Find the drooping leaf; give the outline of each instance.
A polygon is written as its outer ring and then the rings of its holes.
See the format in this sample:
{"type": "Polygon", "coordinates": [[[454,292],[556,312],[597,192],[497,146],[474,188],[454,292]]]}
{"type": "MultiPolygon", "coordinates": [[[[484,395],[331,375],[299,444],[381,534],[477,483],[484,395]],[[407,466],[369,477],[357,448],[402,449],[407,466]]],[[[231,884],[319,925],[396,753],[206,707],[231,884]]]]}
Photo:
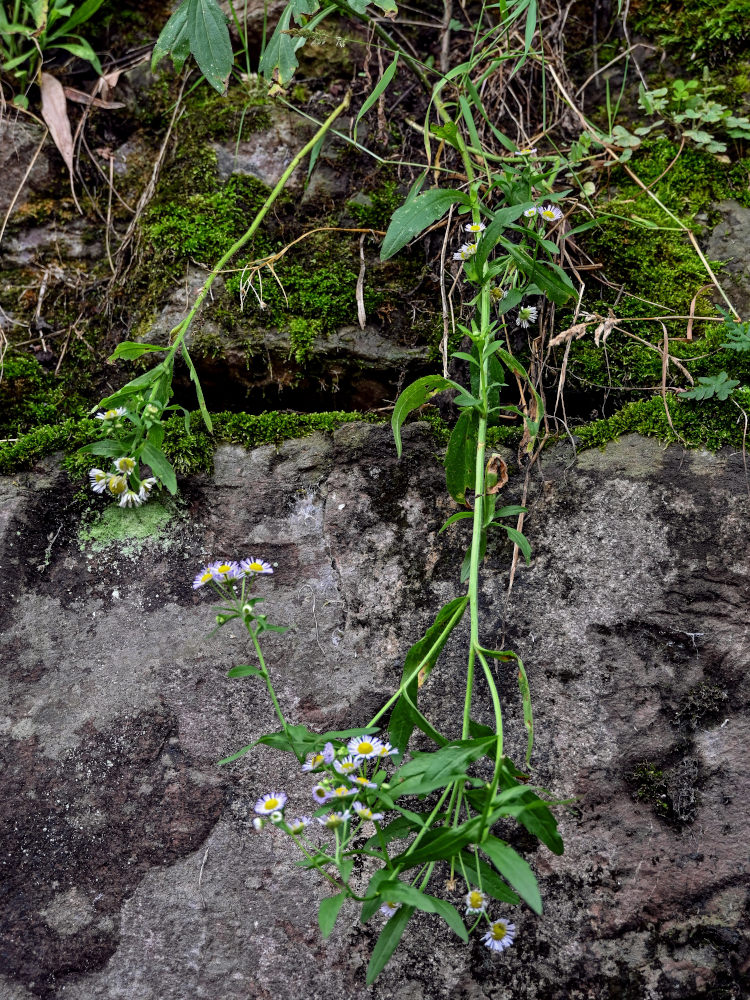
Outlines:
{"type": "Polygon", "coordinates": [[[175,472],[173,467],[162,451],[147,440],[142,446],[141,455],[142,460],[149,466],[156,477],[164,484],[171,494],[176,494],[177,490],[177,484],[175,472]]]}
{"type": "Polygon", "coordinates": [[[355,120],[352,138],[356,143],[357,137],[357,127],[360,121],[370,109],[378,100],[385,91],[395,75],[398,67],[399,55],[397,51],[391,63],[384,71],[382,76],[360,109],[355,120]]]}
{"type": "Polygon", "coordinates": [[[542,902],[536,878],[528,863],[508,844],[491,835],[481,843],[480,848],[489,858],[500,873],[538,915],[542,913],[542,902]]]}
{"type": "Polygon", "coordinates": [[[133,360],[141,356],[146,353],[157,351],[163,351],[167,349],[163,346],[137,342],[123,341],[116,348],[107,360],[109,363],[119,359],[128,360],[133,360]]]}
{"type": "Polygon", "coordinates": [[[462,918],[454,906],[447,902],[422,892],[416,887],[400,881],[392,881],[384,884],[380,890],[382,897],[390,901],[404,903],[424,912],[435,913],[441,916],[449,926],[464,942],[468,941],[468,934],[462,918]]]}
{"type": "Polygon", "coordinates": [[[175,69],[180,72],[190,52],[190,37],[188,27],[188,12],[189,0],[183,0],[183,2],[171,16],[160,33],[153,50],[151,64],[152,72],[165,55],[171,54],[175,69]]]}
{"type": "Polygon", "coordinates": [[[334,927],[340,909],[347,897],[346,892],[341,892],[336,895],[322,899],[319,905],[318,918],[318,922],[323,938],[329,937],[334,927]]]}
{"type": "Polygon", "coordinates": [[[274,32],[267,44],[260,61],[258,71],[268,79],[272,79],[275,70],[278,74],[278,81],[282,87],[290,82],[299,64],[296,54],[297,50],[304,45],[305,39],[301,37],[292,37],[289,33],[292,10],[292,5],[286,7],[281,16],[274,32]]]}
{"type": "Polygon", "coordinates": [[[395,950],[414,911],[413,907],[405,905],[399,908],[386,924],[380,934],[374,948],[367,968],[366,981],[367,985],[372,985],[389,960],[395,950]]]}
{"type": "Polygon", "coordinates": [[[234,678],[250,676],[263,676],[263,672],[259,667],[247,664],[245,664],[232,667],[227,673],[227,677],[234,678]]]}
{"type": "Polygon", "coordinates": [[[485,861],[470,850],[464,850],[461,855],[463,866],[471,883],[477,886],[481,883],[483,891],[493,898],[514,906],[520,902],[520,898],[497,874],[485,861]]]}
{"type": "Polygon", "coordinates": [[[468,197],[459,191],[444,189],[433,189],[417,196],[407,202],[394,212],[381,248],[381,260],[387,260],[405,246],[414,238],[439,219],[447,212],[452,204],[469,204],[468,197]]]}
{"type": "Polygon", "coordinates": [[[477,441],[479,417],[477,412],[474,408],[465,410],[460,416],[451,434],[444,459],[447,489],[451,496],[457,503],[466,504],[466,490],[475,486],[477,450],[477,441]]]}
{"type": "Polygon", "coordinates": [[[429,375],[417,380],[410,385],[400,394],[394,408],[391,423],[398,455],[400,458],[402,451],[401,428],[406,418],[413,410],[417,409],[442,390],[452,387],[460,389],[455,383],[439,375],[429,375]]]}
{"type": "Polygon", "coordinates": [[[201,71],[211,86],[220,93],[224,93],[233,62],[232,47],[226,17],[216,0],[188,0],[187,28],[190,39],[190,49],[201,71]]]}

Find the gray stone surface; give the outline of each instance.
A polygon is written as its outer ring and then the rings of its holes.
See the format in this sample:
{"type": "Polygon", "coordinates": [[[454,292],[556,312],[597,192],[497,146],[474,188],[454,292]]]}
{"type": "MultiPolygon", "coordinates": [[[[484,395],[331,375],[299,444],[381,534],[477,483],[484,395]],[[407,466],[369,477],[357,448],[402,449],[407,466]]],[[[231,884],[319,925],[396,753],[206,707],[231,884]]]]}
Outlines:
{"type": "MultiPolygon", "coordinates": [[[[745,319],[750,316],[750,209],[744,207],[734,200],[727,200],[719,203],[715,208],[721,213],[721,221],[713,228],[706,245],[706,252],[709,259],[725,262],[725,267],[720,274],[720,278],[735,308],[739,310],[741,318],[745,319]]],[[[716,299],[720,305],[724,305],[723,300],[716,299]]]]}
{"type": "MultiPolygon", "coordinates": [[[[275,726],[267,701],[255,680],[227,680],[227,668],[248,658],[247,644],[231,625],[210,638],[210,599],[190,587],[195,568],[211,556],[259,555],[279,564],[259,585],[272,619],[292,625],[288,635],[268,638],[269,663],[291,720],[321,729],[364,724],[395,686],[405,650],[458,588],[462,528],[436,535],[452,505],[445,497],[434,441],[421,425],[406,428],[404,460],[397,463],[387,428],[348,424],[332,438],[321,435],[251,452],[226,446],[217,451],[215,475],[187,482],[179,503],[129,511],[76,504],[73,487],[54,465],[0,483],[3,580],[2,637],[3,871],[1,996],[14,1000],[265,1000],[269,997],[497,1000],[740,998],[750,989],[747,917],[748,703],[748,491],[740,455],[707,455],[632,437],[575,460],[563,447],[547,454],[531,484],[527,530],[535,552],[531,567],[520,567],[506,608],[510,546],[498,538],[489,547],[482,597],[485,639],[519,650],[530,675],[537,731],[532,777],[571,804],[557,809],[567,853],[558,858],[507,829],[540,878],[546,913],[516,910],[517,944],[495,959],[476,940],[467,948],[427,914],[413,920],[395,960],[371,989],[363,976],[381,918],[362,928],[352,908],[325,943],[315,924],[321,885],[293,864],[284,838],[250,827],[254,797],[272,787],[285,787],[296,811],[305,809],[309,784],[278,752],[263,749],[222,770],[215,761],[275,726]],[[642,781],[645,766],[661,776],[650,789],[642,781]]],[[[425,712],[453,734],[462,697],[463,665],[458,641],[421,691],[425,712]]],[[[499,665],[509,752],[521,762],[524,741],[513,669],[499,665]]],[[[478,685],[475,717],[492,718],[485,687],[478,685]]],[[[507,500],[517,500],[520,483],[510,481],[507,500]]]]}
{"type": "Polygon", "coordinates": [[[20,187],[17,204],[22,204],[27,191],[44,189],[54,180],[55,169],[52,157],[53,146],[51,140],[47,140],[38,156],[34,158],[43,134],[43,127],[29,122],[20,116],[14,118],[11,112],[0,117],[0,220],[5,214],[20,187]],[[23,181],[30,167],[28,178],[23,181]]]}

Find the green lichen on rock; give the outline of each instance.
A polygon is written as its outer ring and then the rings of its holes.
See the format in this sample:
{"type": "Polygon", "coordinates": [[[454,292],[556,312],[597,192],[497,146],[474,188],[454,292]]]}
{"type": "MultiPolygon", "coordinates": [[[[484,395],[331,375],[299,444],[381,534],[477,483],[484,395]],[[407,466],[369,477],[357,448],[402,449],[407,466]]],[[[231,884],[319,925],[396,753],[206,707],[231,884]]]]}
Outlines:
{"type": "Polygon", "coordinates": [[[95,552],[101,551],[112,545],[116,545],[120,556],[135,558],[140,552],[144,543],[158,541],[163,548],[168,544],[168,530],[175,517],[174,504],[167,505],[156,499],[140,508],[134,509],[124,509],[115,504],[109,504],[105,507],[92,513],[91,519],[82,524],[78,533],[80,548],[95,552]]]}
{"type": "Polygon", "coordinates": [[[681,701],[675,713],[674,722],[678,727],[694,730],[711,722],[716,721],[725,708],[728,698],[727,690],[709,682],[705,681],[690,689],[681,701]]]}
{"type": "Polygon", "coordinates": [[[670,811],[666,781],[663,770],[655,763],[650,761],[643,761],[635,766],[633,770],[626,776],[629,783],[635,786],[634,799],[650,804],[659,815],[666,818],[670,811]]]}

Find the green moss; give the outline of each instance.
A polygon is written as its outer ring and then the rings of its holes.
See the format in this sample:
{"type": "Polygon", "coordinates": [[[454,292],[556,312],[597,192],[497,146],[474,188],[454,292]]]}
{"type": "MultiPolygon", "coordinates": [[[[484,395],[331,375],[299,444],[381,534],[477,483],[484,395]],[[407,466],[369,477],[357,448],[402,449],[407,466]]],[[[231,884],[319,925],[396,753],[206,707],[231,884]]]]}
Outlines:
{"type": "Polygon", "coordinates": [[[670,54],[684,60],[686,64],[701,65],[728,60],[735,61],[750,42],[750,0],[669,0],[665,3],[655,3],[651,0],[637,0],[631,6],[631,27],[670,50],[670,54]]]}
{"type": "Polygon", "coordinates": [[[657,813],[665,818],[669,816],[671,809],[669,799],[667,783],[662,769],[655,763],[647,761],[638,764],[627,777],[628,781],[635,786],[634,796],[637,800],[649,803],[657,813]]]}
{"type": "Polygon", "coordinates": [[[32,356],[9,353],[4,358],[2,378],[0,385],[0,437],[14,437],[22,435],[37,425],[45,424],[72,416],[82,416],[89,408],[89,404],[81,392],[86,380],[81,381],[81,373],[76,370],[73,375],[66,371],[66,377],[57,377],[40,366],[32,356]]]}
{"type": "Polygon", "coordinates": [[[174,517],[174,512],[158,500],[153,500],[139,509],[124,509],[115,504],[111,504],[95,512],[90,523],[81,526],[78,536],[81,547],[96,551],[100,551],[116,543],[120,555],[133,557],[139,553],[145,540],[159,540],[164,541],[167,528],[174,517]]]}
{"type": "Polygon", "coordinates": [[[676,712],[674,721],[676,725],[694,730],[699,726],[716,719],[724,710],[728,697],[726,690],[716,685],[706,682],[702,682],[689,690],[676,712]]]}
{"type": "MultiPolygon", "coordinates": [[[[574,429],[581,448],[603,446],[625,433],[636,433],[650,437],[656,437],[668,443],[680,442],[690,446],[716,450],[724,446],[743,447],[744,419],[742,413],[730,399],[724,402],[712,400],[702,402],[668,398],[673,428],[669,423],[662,399],[657,397],[628,404],[611,417],[593,422],[574,429]]],[[[735,391],[735,400],[744,411],[750,411],[750,389],[742,388],[735,391]]]]}
{"type": "Polygon", "coordinates": [[[400,192],[398,183],[394,180],[384,180],[381,184],[365,194],[360,201],[353,200],[348,203],[349,210],[360,226],[383,230],[387,229],[392,213],[404,202],[404,195],[400,192]]]}
{"type": "MultiPolygon", "coordinates": [[[[360,421],[379,423],[383,419],[375,415],[356,412],[332,411],[301,414],[272,412],[256,415],[252,414],[224,412],[213,415],[214,431],[212,436],[199,425],[199,416],[195,413],[190,434],[186,433],[183,418],[176,415],[165,421],[166,434],[164,444],[165,451],[180,475],[211,471],[215,446],[223,441],[251,448],[264,444],[278,444],[287,439],[303,437],[315,431],[331,432],[346,423],[360,421]]],[[[92,464],[91,456],[74,454],[75,450],[101,437],[101,425],[92,419],[68,420],[61,423],[38,427],[15,442],[0,443],[0,474],[7,474],[29,467],[45,456],[58,451],[69,452],[64,465],[73,476],[82,476],[92,464]]]]}

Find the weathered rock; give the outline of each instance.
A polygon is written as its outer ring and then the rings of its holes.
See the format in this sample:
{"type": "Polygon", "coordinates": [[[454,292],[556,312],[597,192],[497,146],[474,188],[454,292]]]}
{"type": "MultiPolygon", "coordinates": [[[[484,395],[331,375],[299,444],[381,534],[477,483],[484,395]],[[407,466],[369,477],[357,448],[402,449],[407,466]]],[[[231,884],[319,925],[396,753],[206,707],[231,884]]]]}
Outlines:
{"type": "MultiPolygon", "coordinates": [[[[312,135],[314,130],[310,123],[293,112],[271,105],[269,112],[270,124],[252,135],[250,139],[240,142],[233,141],[226,144],[214,143],[212,147],[216,153],[219,178],[224,182],[234,174],[253,176],[271,188],[276,185],[298,151],[312,135]]],[[[304,184],[305,168],[299,166],[291,176],[285,188],[291,191],[300,190],[304,184]]]]}
{"type": "MultiPolygon", "coordinates": [[[[273,714],[256,680],[227,680],[225,670],[249,656],[241,631],[228,626],[210,638],[210,599],[190,587],[195,568],[211,556],[260,555],[279,564],[258,586],[271,619],[293,627],[265,644],[279,695],[292,720],[320,729],[365,724],[397,682],[404,652],[456,590],[463,531],[436,533],[449,510],[433,441],[422,426],[406,428],[404,458],[398,463],[386,428],[348,424],[331,439],[321,435],[247,453],[234,446],[218,450],[214,476],[186,483],[182,505],[73,515],[70,484],[53,468],[4,481],[3,567],[8,594],[3,623],[7,840],[2,914],[7,997],[86,1000],[246,1000],[295,995],[388,998],[685,1000],[702,995],[740,998],[749,988],[746,820],[750,784],[747,662],[748,496],[741,456],[691,453],[634,437],[573,459],[563,448],[548,454],[532,481],[527,524],[534,563],[520,568],[506,609],[510,546],[497,537],[488,554],[482,598],[485,641],[518,649],[530,674],[537,732],[532,778],[571,804],[557,808],[567,852],[559,858],[506,830],[539,875],[546,914],[517,911],[517,944],[496,959],[476,941],[465,948],[428,914],[414,919],[392,964],[370,990],[363,972],[381,923],[377,917],[363,929],[348,909],[328,943],[321,940],[314,915],[323,887],[294,865],[282,836],[254,834],[250,822],[255,795],[284,786],[296,810],[305,811],[309,782],[275,750],[257,750],[224,770],[215,761],[274,727],[273,714]],[[666,790],[670,808],[635,780],[636,772],[666,790]]],[[[458,640],[421,690],[425,712],[452,734],[460,716],[464,668],[458,640]]],[[[513,669],[499,665],[509,752],[521,762],[524,742],[513,669]]],[[[487,691],[479,685],[474,715],[490,721],[487,691]]]]}
{"type": "MultiPolygon", "coordinates": [[[[720,278],[733,304],[739,311],[742,318],[750,317],[750,209],[744,207],[734,200],[725,200],[715,206],[722,218],[712,231],[706,245],[706,254],[710,259],[725,262],[725,267],[720,274],[720,278]]],[[[718,304],[724,306],[723,299],[717,298],[718,304]]]]}
{"type": "Polygon", "coordinates": [[[19,117],[15,119],[10,115],[0,117],[0,219],[4,216],[19,191],[16,204],[22,204],[26,191],[44,189],[55,176],[50,155],[54,146],[48,139],[34,159],[44,133],[43,127],[26,122],[19,117]],[[28,177],[25,176],[31,167],[28,177]]]}

